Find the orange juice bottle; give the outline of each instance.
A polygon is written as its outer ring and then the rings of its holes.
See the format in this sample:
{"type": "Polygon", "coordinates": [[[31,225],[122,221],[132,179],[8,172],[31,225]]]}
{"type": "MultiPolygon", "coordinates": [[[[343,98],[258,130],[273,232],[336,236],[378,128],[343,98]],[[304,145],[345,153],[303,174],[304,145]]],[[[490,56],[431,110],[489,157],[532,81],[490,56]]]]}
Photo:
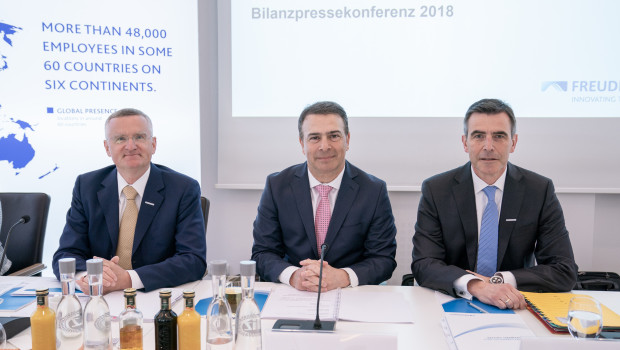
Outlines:
{"type": "Polygon", "coordinates": [[[199,313],[194,310],[194,302],[195,292],[191,290],[184,290],[183,295],[186,307],[184,311],[178,316],[177,321],[178,328],[179,350],[187,350],[200,349],[200,327],[201,321],[199,313]]]}
{"type": "Polygon", "coordinates": [[[56,326],[55,313],[48,305],[48,299],[49,289],[36,289],[37,307],[36,309],[30,318],[31,326],[32,350],[56,350],[56,326]]]}

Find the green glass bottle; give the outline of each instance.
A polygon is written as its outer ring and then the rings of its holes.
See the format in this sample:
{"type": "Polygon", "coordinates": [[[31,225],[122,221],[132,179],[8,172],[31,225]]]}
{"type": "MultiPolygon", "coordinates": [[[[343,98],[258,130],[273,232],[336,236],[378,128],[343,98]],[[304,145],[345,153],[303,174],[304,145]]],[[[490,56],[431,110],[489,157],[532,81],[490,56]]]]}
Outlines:
{"type": "Polygon", "coordinates": [[[155,331],[155,338],[156,350],[177,350],[177,315],[171,309],[170,302],[171,294],[171,290],[160,290],[161,309],[154,319],[155,331]]]}

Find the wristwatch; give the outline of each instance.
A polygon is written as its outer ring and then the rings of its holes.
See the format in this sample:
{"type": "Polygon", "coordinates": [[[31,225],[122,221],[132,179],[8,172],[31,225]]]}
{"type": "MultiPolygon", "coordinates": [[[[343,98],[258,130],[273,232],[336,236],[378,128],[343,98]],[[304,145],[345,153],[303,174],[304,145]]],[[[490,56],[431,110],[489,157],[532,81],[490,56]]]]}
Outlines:
{"type": "Polygon", "coordinates": [[[495,273],[494,275],[490,277],[489,282],[489,283],[494,284],[503,284],[504,282],[503,275],[502,277],[501,273],[495,273]]]}

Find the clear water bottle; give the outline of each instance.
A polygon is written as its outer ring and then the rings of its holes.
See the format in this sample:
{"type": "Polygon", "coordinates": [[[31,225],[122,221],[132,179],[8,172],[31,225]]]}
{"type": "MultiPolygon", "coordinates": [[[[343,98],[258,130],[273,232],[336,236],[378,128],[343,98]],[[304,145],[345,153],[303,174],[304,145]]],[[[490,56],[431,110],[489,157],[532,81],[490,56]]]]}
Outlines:
{"type": "Polygon", "coordinates": [[[260,310],[254,298],[254,287],[256,268],[256,261],[241,261],[240,265],[242,296],[242,300],[238,308],[236,318],[236,331],[235,350],[261,350],[261,325],[260,310]]]}
{"type": "Polygon", "coordinates": [[[230,306],[225,297],[226,273],[226,261],[219,260],[210,262],[208,271],[212,274],[213,299],[207,310],[207,329],[206,333],[207,339],[207,350],[233,350],[234,336],[232,314],[230,306]]]}
{"type": "Polygon", "coordinates": [[[103,296],[102,274],[103,270],[103,263],[102,259],[91,259],[86,262],[87,268],[89,287],[90,298],[85,307],[84,312],[84,350],[106,350],[111,349],[111,319],[108,305],[103,296]]]}
{"type": "Polygon", "coordinates": [[[83,318],[82,307],[79,300],[75,295],[75,275],[76,263],[75,258],[64,258],[59,260],[59,266],[60,280],[62,288],[62,297],[58,305],[56,312],[56,336],[59,349],[76,350],[83,346],[83,318]]]}

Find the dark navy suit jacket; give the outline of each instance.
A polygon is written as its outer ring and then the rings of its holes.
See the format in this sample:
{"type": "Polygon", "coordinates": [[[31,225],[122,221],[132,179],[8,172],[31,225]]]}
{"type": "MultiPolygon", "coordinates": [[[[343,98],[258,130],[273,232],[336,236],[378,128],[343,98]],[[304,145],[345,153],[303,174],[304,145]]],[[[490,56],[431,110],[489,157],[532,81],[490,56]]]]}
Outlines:
{"type": "MultiPolygon", "coordinates": [[[[139,276],[147,292],[159,288],[176,286],[202,278],[206,269],[206,238],[200,200],[200,190],[198,182],[164,166],[151,164],[151,169],[140,208],[134,236],[132,259],[132,266],[139,276]]],[[[60,239],[59,246],[53,258],[53,268],[55,275],[59,278],[58,260],[62,258],[76,257],[76,271],[86,270],[85,260],[95,256],[110,259],[116,254],[119,230],[119,207],[117,173],[116,166],[112,165],[105,168],[77,176],[71,206],[67,214],[66,225],[60,239]]]]}
{"type": "MultiPolygon", "coordinates": [[[[325,261],[335,268],[349,267],[356,273],[360,285],[380,283],[390,278],[396,266],[395,255],[396,249],[394,220],[385,182],[364,172],[347,162],[326,236],[325,242],[329,247],[325,254],[325,261]]],[[[254,225],[254,244],[252,250],[252,259],[257,262],[257,271],[262,278],[268,281],[277,282],[282,271],[289,266],[299,266],[300,261],[308,258],[318,260],[319,256],[316,241],[314,220],[307,164],[303,163],[268,176],[254,225]]]]}
{"type": "MultiPolygon", "coordinates": [[[[570,291],[576,283],[577,271],[569,235],[566,229],[563,214],[551,180],[535,173],[508,163],[499,221],[497,266],[499,271],[509,271],[514,274],[519,290],[526,291],[551,292],[570,291]]],[[[422,196],[419,204],[417,222],[415,226],[412,272],[420,285],[456,296],[453,287],[453,282],[467,273],[466,269],[475,271],[476,267],[478,243],[478,229],[474,189],[470,162],[463,166],[427,179],[422,185],[422,196]]]]}

